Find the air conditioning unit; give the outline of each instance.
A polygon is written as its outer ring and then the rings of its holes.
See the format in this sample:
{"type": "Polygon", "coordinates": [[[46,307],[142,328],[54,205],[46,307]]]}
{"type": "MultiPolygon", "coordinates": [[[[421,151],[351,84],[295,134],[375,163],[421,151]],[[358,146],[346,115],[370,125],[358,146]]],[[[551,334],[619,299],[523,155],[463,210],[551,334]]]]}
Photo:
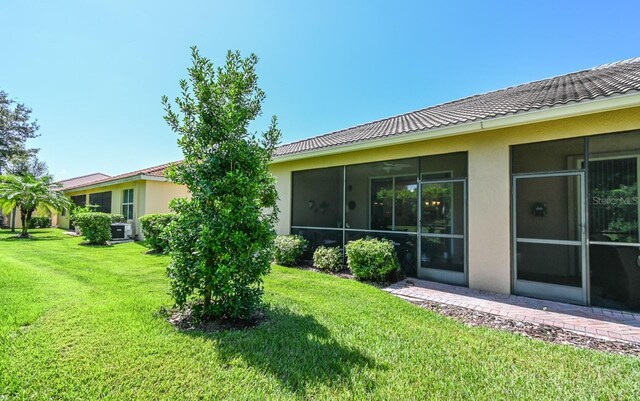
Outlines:
{"type": "Polygon", "coordinates": [[[112,223],[111,226],[111,235],[113,241],[124,240],[131,238],[132,234],[132,229],[131,224],[125,223],[112,223]]]}

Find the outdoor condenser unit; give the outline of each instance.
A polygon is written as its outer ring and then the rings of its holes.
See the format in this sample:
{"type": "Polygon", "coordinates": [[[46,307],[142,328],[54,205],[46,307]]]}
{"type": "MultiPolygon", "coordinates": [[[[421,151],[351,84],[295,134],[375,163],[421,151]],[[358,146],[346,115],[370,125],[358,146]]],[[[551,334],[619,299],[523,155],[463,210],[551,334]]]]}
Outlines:
{"type": "Polygon", "coordinates": [[[131,224],[125,223],[115,223],[111,225],[111,232],[112,240],[116,241],[119,240],[123,240],[131,238],[132,232],[131,224]]]}

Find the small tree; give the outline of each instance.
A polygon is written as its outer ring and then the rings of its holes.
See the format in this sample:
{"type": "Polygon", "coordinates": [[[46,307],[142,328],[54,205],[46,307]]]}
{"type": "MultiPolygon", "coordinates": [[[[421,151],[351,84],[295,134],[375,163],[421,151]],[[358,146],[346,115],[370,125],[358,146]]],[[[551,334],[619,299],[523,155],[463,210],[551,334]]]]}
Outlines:
{"type": "MultiPolygon", "coordinates": [[[[37,153],[38,149],[31,149],[27,151],[15,153],[9,157],[8,161],[5,164],[4,173],[6,174],[23,176],[30,174],[36,178],[40,178],[49,175],[47,164],[39,159],[36,153],[37,153]]],[[[15,226],[17,210],[15,208],[11,211],[10,218],[10,225],[12,232],[15,232],[15,226]]]]}
{"type": "Polygon", "coordinates": [[[197,317],[206,319],[219,318],[249,318],[260,303],[262,292],[262,277],[269,271],[275,234],[273,226],[277,220],[277,194],[274,178],[268,170],[268,164],[281,135],[274,115],[267,130],[259,136],[249,131],[249,125],[261,112],[261,105],[265,97],[264,93],[257,85],[255,66],[258,60],[253,54],[243,59],[239,52],[228,52],[225,65],[215,68],[210,60],[199,55],[197,48],[192,47],[192,66],[188,70],[189,79],[180,81],[182,96],[174,100],[179,110],[175,113],[167,97],[162,97],[166,113],[165,118],[172,130],[180,135],[178,142],[183,151],[184,161],[171,167],[166,175],[174,182],[186,185],[191,193],[191,200],[181,199],[172,202],[172,208],[180,217],[169,226],[168,234],[172,259],[168,271],[173,296],[178,306],[183,307],[192,302],[197,317]]]}
{"type": "Polygon", "coordinates": [[[13,175],[8,175],[0,176],[0,206],[6,213],[16,208],[20,210],[20,215],[22,226],[22,231],[19,236],[23,238],[29,238],[28,229],[33,214],[38,208],[44,211],[51,213],[69,208],[71,204],[70,200],[58,191],[60,185],[53,182],[52,176],[45,176],[41,178],[35,178],[31,173],[23,176],[13,175]]]}

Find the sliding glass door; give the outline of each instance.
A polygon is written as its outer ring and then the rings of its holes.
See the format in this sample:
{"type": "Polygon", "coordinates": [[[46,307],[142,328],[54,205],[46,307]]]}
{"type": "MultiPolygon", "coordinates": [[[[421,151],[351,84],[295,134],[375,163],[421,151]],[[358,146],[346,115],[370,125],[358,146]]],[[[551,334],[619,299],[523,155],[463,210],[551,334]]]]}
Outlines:
{"type": "Polygon", "coordinates": [[[466,216],[467,212],[466,197],[466,179],[438,179],[434,180],[421,181],[419,185],[420,197],[419,207],[420,225],[418,248],[419,262],[419,277],[459,285],[467,285],[466,268],[467,264],[466,239],[466,216]]]}

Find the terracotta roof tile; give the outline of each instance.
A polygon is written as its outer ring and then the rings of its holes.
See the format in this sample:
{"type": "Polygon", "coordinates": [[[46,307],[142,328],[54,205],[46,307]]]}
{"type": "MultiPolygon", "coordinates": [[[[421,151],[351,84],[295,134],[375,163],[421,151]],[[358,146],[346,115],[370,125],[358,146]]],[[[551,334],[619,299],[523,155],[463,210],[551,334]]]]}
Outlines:
{"type": "Polygon", "coordinates": [[[604,65],[581,71],[469,97],[369,123],[282,145],[275,150],[275,157],[317,150],[414,132],[450,126],[553,107],[557,107],[571,103],[589,101],[599,98],[620,95],[630,92],[640,91],[640,57],[604,65]]]}
{"type": "Polygon", "coordinates": [[[163,177],[166,169],[173,164],[178,162],[172,162],[156,166],[134,171],[110,177],[109,176],[89,182],[85,182],[74,185],[63,185],[63,190],[67,190],[80,188],[89,185],[94,185],[118,180],[142,175],[145,176],[163,177]]]}
{"type": "Polygon", "coordinates": [[[89,184],[93,182],[108,178],[110,177],[106,174],[98,173],[95,173],[82,176],[59,181],[58,183],[62,185],[61,189],[64,190],[71,187],[75,187],[89,184]]]}

